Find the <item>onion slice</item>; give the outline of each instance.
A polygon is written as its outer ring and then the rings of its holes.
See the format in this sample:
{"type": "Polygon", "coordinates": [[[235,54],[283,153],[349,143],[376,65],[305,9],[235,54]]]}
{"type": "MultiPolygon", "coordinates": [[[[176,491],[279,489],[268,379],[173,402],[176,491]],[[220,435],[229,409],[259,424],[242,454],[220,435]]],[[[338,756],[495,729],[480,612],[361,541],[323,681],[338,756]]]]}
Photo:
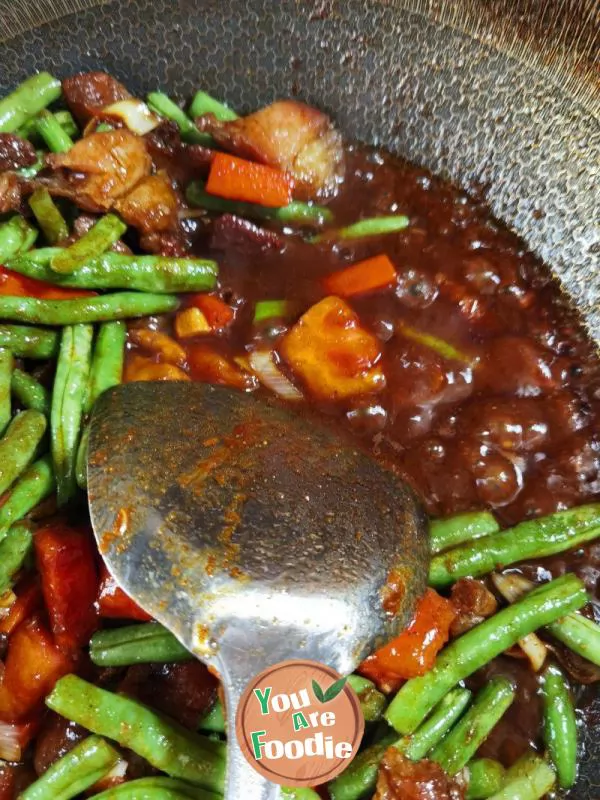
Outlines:
{"type": "Polygon", "coordinates": [[[151,131],[160,124],[160,120],[143,101],[132,98],[116,102],[102,109],[102,115],[107,115],[120,118],[131,131],[139,135],[143,135],[151,131]]]}
{"type": "MultiPolygon", "coordinates": [[[[503,574],[499,573],[492,573],[491,578],[496,589],[509,603],[513,603],[533,588],[534,584],[516,573],[503,574]]],[[[543,665],[548,654],[548,649],[545,644],[535,633],[531,633],[519,640],[519,646],[528,658],[534,671],[539,671],[543,665]]]]}
{"type": "Polygon", "coordinates": [[[284,400],[296,402],[303,399],[302,394],[281,371],[274,361],[272,350],[258,350],[252,352],[249,356],[249,364],[251,369],[262,384],[272,391],[278,396],[284,400]]]}

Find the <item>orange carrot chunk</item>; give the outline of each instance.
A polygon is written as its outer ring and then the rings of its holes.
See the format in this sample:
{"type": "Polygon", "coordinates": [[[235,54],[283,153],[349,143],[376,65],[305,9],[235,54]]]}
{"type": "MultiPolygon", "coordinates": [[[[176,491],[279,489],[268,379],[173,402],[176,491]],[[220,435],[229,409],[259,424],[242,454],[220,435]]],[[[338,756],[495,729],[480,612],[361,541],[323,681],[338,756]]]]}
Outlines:
{"type": "Polygon", "coordinates": [[[288,174],[269,166],[252,162],[224,153],[216,153],[213,158],[206,188],[208,193],[229,199],[262,205],[268,207],[279,207],[288,205],[292,199],[293,180],[288,174]]]}
{"type": "Polygon", "coordinates": [[[323,282],[325,289],[328,293],[343,297],[349,297],[374,291],[391,285],[396,281],[397,275],[395,268],[387,255],[381,254],[371,258],[361,261],[326,277],[323,282]]]}

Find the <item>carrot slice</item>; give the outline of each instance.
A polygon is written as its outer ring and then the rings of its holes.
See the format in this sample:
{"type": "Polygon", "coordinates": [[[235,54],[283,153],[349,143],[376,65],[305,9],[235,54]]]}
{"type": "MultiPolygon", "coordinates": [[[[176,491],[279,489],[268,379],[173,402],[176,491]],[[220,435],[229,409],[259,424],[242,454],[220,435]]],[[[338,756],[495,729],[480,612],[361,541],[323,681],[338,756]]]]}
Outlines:
{"type": "Polygon", "coordinates": [[[234,310],[217,296],[203,293],[195,293],[186,298],[188,305],[198,308],[204,315],[212,330],[220,330],[225,328],[234,318],[234,310]]]}
{"type": "Polygon", "coordinates": [[[54,300],[71,299],[96,296],[97,292],[73,289],[66,289],[32,278],[27,277],[0,265],[0,296],[31,297],[41,299],[54,300]]]}
{"type": "Polygon", "coordinates": [[[326,291],[337,296],[348,297],[366,293],[387,287],[396,281],[397,275],[395,268],[387,255],[381,254],[371,258],[361,261],[326,277],[323,282],[326,291]]]}
{"type": "Polygon", "coordinates": [[[253,203],[268,207],[279,207],[288,205],[292,199],[293,180],[288,174],[269,166],[252,162],[224,153],[216,153],[213,158],[206,188],[208,193],[229,199],[253,203]]]}

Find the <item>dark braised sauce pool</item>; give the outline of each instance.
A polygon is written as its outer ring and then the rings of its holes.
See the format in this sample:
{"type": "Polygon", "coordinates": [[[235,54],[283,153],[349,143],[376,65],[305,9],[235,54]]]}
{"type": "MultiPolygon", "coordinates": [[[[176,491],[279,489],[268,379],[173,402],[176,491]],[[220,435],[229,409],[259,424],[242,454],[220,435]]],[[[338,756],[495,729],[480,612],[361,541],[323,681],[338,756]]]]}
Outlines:
{"type": "MultiPolygon", "coordinates": [[[[336,244],[306,242],[300,235],[286,238],[282,252],[269,239],[228,228],[211,240],[201,221],[190,221],[198,253],[210,253],[219,260],[222,296],[236,308],[236,319],[228,332],[210,340],[225,356],[240,357],[261,346],[276,347],[293,322],[252,325],[255,301],[273,298],[291,300],[298,316],[327,294],[320,283],[325,275],[370,256],[387,252],[399,273],[398,287],[349,300],[364,326],[378,338],[386,384],[382,391],[349,401],[323,402],[295,379],[306,400],[299,413],[317,412],[327,422],[341,426],[374,455],[402,473],[417,490],[431,516],[439,516],[488,505],[505,525],[593,500],[599,496],[599,363],[574,314],[566,307],[546,267],[529,253],[520,240],[492,218],[484,202],[470,197],[422,169],[373,150],[350,146],[346,153],[346,181],[331,205],[338,226],[389,213],[406,213],[411,224],[401,233],[336,244]],[[441,338],[473,358],[471,364],[448,359],[402,334],[403,323],[441,338]]],[[[483,672],[501,672],[518,679],[518,697],[480,753],[512,763],[531,741],[538,742],[541,712],[535,677],[526,661],[503,656],[483,672]]],[[[528,577],[548,578],[572,570],[582,577],[592,595],[598,600],[600,548],[597,544],[523,568],[528,577]]],[[[215,369],[196,357],[188,339],[189,372],[194,379],[215,381],[215,369]]],[[[280,366],[294,379],[283,358],[280,366]]]]}

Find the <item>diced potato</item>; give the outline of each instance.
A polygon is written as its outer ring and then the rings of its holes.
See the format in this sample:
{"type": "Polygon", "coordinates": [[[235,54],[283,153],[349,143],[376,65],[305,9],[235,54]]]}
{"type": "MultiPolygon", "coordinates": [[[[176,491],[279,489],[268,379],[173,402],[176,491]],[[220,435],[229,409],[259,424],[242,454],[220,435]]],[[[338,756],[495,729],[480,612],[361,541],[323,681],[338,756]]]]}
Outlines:
{"type": "Polygon", "coordinates": [[[187,356],[191,374],[194,380],[227,386],[244,391],[250,391],[259,386],[256,378],[242,369],[231,359],[227,355],[204,343],[193,343],[188,346],[187,356]]]}
{"type": "Polygon", "coordinates": [[[177,313],[175,320],[175,330],[178,338],[183,339],[192,337],[197,335],[211,332],[211,327],[202,311],[195,307],[191,307],[177,313]]]}
{"type": "Polygon", "coordinates": [[[181,369],[174,365],[166,363],[158,363],[151,359],[133,353],[128,360],[125,372],[125,382],[146,381],[174,380],[189,381],[189,376],[181,369]]]}
{"type": "Polygon", "coordinates": [[[333,401],[380,391],[385,387],[385,377],[379,362],[382,353],[377,339],[360,325],[359,318],[347,303],[335,296],[328,296],[309,309],[283,339],[280,348],[281,355],[318,400],[333,401]]]}
{"type": "Polygon", "coordinates": [[[156,354],[161,358],[161,361],[180,366],[184,366],[186,361],[186,353],[182,346],[165,333],[145,328],[132,328],[129,332],[129,341],[138,345],[143,349],[156,354]]]}

